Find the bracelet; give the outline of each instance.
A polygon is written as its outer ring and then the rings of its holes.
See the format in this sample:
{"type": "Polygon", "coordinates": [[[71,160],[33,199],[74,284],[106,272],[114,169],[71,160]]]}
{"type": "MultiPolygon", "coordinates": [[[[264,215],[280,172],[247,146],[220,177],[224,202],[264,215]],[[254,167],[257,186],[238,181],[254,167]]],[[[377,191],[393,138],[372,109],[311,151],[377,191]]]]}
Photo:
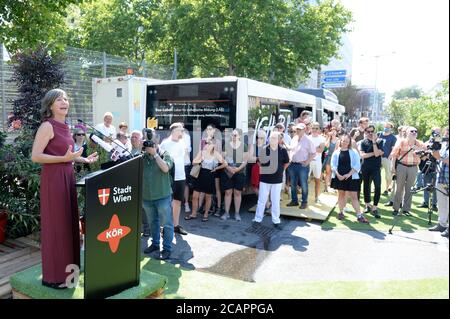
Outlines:
{"type": "Polygon", "coordinates": [[[159,157],[160,157],[158,153],[154,154],[156,155],[153,155],[154,160],[155,159],[159,157]]]}

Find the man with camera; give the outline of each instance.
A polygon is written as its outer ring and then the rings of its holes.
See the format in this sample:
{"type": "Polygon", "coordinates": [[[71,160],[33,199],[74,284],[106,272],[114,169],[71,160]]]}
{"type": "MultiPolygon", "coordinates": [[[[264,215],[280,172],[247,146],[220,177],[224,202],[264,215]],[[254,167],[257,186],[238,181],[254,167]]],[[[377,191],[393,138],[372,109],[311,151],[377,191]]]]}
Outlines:
{"type": "MultiPolygon", "coordinates": [[[[417,183],[419,188],[424,187],[423,202],[417,207],[422,208],[428,208],[429,204],[430,191],[427,186],[430,184],[434,186],[436,179],[436,172],[437,166],[436,159],[432,155],[433,148],[438,148],[440,151],[441,144],[435,140],[440,137],[440,127],[433,127],[431,135],[427,145],[428,150],[425,152],[423,152],[423,156],[419,165],[420,172],[417,178],[418,182],[417,183]],[[421,180],[421,183],[418,181],[421,180]]],[[[432,199],[432,211],[438,211],[437,206],[437,194],[434,188],[431,193],[432,199]]]]}
{"type": "Polygon", "coordinates": [[[160,150],[158,144],[158,137],[153,130],[145,130],[147,139],[143,142],[144,152],[143,161],[144,165],[143,174],[143,189],[142,193],[143,203],[143,207],[150,225],[152,240],[152,244],[143,251],[148,254],[158,251],[159,259],[166,259],[170,258],[174,233],[171,202],[172,196],[170,169],[174,166],[173,161],[168,152],[160,150]],[[163,227],[162,238],[163,236],[163,249],[160,254],[160,238],[161,236],[160,227],[163,227]]]}
{"type": "Polygon", "coordinates": [[[394,165],[391,171],[393,175],[396,175],[397,188],[395,195],[393,208],[394,210],[393,214],[394,216],[398,215],[401,203],[403,202],[402,210],[404,215],[410,215],[412,196],[411,189],[415,182],[416,177],[420,160],[420,155],[417,153],[426,149],[424,143],[417,140],[417,136],[418,132],[416,128],[412,127],[408,127],[406,130],[406,138],[402,139],[397,143],[392,151],[392,157],[394,165]]]}
{"type": "Polygon", "coordinates": [[[444,131],[444,136],[441,140],[439,136],[434,137],[431,147],[433,151],[432,155],[439,163],[438,165],[436,185],[438,213],[438,224],[428,230],[433,231],[439,231],[443,237],[449,237],[449,228],[448,224],[449,208],[449,146],[448,142],[449,134],[448,126],[444,131]]]}

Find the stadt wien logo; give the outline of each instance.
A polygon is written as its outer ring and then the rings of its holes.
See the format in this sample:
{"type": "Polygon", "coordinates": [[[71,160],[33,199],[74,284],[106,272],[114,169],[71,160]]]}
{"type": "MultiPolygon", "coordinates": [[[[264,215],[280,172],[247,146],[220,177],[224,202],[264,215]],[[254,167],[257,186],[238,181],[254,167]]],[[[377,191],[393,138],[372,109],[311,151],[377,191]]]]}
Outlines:
{"type": "Polygon", "coordinates": [[[110,194],[110,188],[106,188],[102,189],[98,189],[98,197],[100,204],[104,206],[108,203],[110,194]]]}
{"type": "Polygon", "coordinates": [[[117,215],[118,214],[114,214],[111,219],[110,223],[109,228],[98,234],[97,239],[102,242],[108,242],[110,249],[112,253],[116,253],[118,249],[121,239],[126,236],[131,232],[131,228],[126,226],[120,225],[120,221],[117,215]]]}

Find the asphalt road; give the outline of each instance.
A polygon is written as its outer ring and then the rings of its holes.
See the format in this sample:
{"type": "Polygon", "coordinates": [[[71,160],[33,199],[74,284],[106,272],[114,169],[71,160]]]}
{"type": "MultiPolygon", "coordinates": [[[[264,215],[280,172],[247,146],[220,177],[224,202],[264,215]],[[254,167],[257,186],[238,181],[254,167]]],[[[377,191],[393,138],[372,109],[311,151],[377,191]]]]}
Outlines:
{"type": "Polygon", "coordinates": [[[252,282],[359,281],[398,280],[449,277],[449,241],[438,233],[424,230],[406,233],[396,229],[391,236],[388,232],[368,231],[358,231],[343,229],[322,230],[319,222],[307,222],[301,219],[282,217],[282,230],[273,229],[270,216],[265,217],[261,227],[256,230],[251,227],[252,213],[247,213],[245,203],[241,215],[242,221],[238,222],[233,219],[223,221],[211,215],[208,222],[202,222],[200,218],[186,222],[181,216],[180,223],[190,234],[183,236],[175,234],[174,247],[170,262],[184,267],[226,276],[252,282]]]}

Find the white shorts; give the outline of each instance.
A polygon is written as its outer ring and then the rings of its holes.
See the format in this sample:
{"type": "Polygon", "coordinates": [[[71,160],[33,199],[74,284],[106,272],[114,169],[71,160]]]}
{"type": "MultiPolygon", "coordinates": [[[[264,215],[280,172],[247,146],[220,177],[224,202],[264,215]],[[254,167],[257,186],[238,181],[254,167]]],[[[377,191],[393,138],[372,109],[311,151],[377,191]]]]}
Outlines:
{"type": "Polygon", "coordinates": [[[322,170],[322,163],[319,161],[313,160],[310,164],[310,175],[312,171],[314,178],[319,179],[320,179],[321,174],[322,170]]]}

